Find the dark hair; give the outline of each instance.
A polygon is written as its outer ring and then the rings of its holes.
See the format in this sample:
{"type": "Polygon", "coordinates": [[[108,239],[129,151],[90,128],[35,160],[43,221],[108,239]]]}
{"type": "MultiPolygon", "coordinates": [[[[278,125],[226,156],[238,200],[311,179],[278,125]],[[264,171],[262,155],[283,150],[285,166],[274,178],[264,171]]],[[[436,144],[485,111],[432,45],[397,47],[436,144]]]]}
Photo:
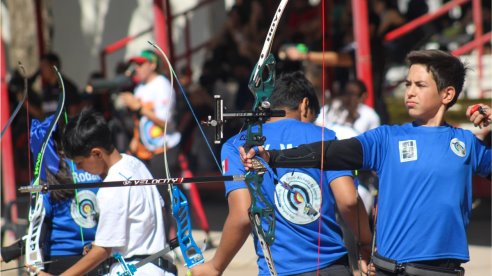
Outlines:
{"type": "Polygon", "coordinates": [[[40,59],[47,62],[51,65],[52,65],[56,66],[60,71],[61,69],[61,61],[58,55],[54,53],[50,52],[51,53],[47,53],[43,55],[42,55],[40,59]]]}
{"type": "Polygon", "coordinates": [[[286,108],[293,110],[297,109],[300,102],[306,97],[309,99],[309,108],[314,112],[316,116],[319,114],[320,110],[319,102],[313,85],[308,81],[303,73],[299,71],[283,74],[280,78],[276,80],[274,90],[270,98],[271,109],[286,108]]]}
{"type": "Polygon", "coordinates": [[[345,84],[345,88],[350,84],[355,84],[353,85],[357,86],[359,94],[358,95],[360,98],[366,91],[367,93],[367,88],[365,84],[362,80],[356,79],[352,80],[350,80],[345,84]]]}
{"type": "Polygon", "coordinates": [[[439,92],[450,86],[454,88],[456,92],[455,96],[447,106],[448,109],[455,104],[463,88],[467,67],[457,58],[446,52],[439,50],[421,50],[410,52],[407,56],[407,63],[411,66],[415,64],[420,64],[426,66],[428,71],[432,74],[433,78],[436,83],[439,92]]]}
{"type": "Polygon", "coordinates": [[[112,139],[111,132],[102,115],[93,111],[85,108],[78,116],[69,121],[65,128],[62,140],[63,149],[67,157],[72,158],[77,156],[81,156],[85,157],[89,156],[92,149],[98,147],[102,148],[110,154],[115,148],[112,139]]]}
{"type": "MultiPolygon", "coordinates": [[[[71,170],[66,162],[64,153],[61,149],[62,147],[60,143],[61,142],[59,132],[61,130],[58,130],[53,133],[53,140],[57,155],[59,156],[59,171],[55,174],[49,170],[47,165],[46,172],[46,180],[50,185],[65,184],[73,184],[74,182],[71,174],[71,170]]],[[[74,190],[56,190],[50,192],[50,201],[53,203],[66,199],[73,198],[75,194],[74,190]]]]}

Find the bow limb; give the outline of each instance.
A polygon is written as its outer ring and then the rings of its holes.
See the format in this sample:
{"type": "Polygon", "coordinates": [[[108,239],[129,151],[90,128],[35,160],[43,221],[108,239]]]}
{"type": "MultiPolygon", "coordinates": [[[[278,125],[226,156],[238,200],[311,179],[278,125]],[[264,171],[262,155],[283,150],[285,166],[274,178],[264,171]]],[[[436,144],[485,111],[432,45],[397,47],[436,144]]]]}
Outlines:
{"type": "MultiPolygon", "coordinates": [[[[177,228],[177,232],[176,234],[181,252],[187,267],[191,268],[196,265],[204,262],[204,258],[201,250],[197,245],[192,235],[192,228],[191,219],[188,200],[182,191],[174,185],[169,185],[168,188],[172,206],[172,213],[176,221],[177,228]]],[[[174,79],[178,80],[178,79],[169,60],[163,50],[156,44],[149,42],[154,48],[158,50],[162,57],[164,57],[169,69],[171,85],[171,89],[173,89],[174,79]]],[[[167,133],[167,119],[166,121],[164,131],[164,160],[166,175],[169,179],[170,175],[167,159],[167,154],[166,141],[165,137],[167,133]]],[[[182,90],[184,97],[187,98],[183,90],[182,90]]],[[[182,89],[181,84],[180,87],[182,89]]]]}
{"type": "MultiPolygon", "coordinates": [[[[26,251],[25,263],[28,265],[33,265],[40,269],[44,269],[43,258],[39,242],[41,234],[42,225],[45,215],[45,210],[43,206],[43,195],[38,192],[32,192],[30,198],[29,225],[26,243],[26,251]]],[[[55,118],[50,124],[45,135],[40,151],[37,155],[34,172],[34,178],[32,186],[40,186],[41,171],[43,168],[43,163],[44,155],[53,132],[62,114],[65,101],[65,89],[61,75],[56,66],[52,66],[56,72],[61,90],[58,102],[58,106],[55,112],[55,118]]]]}
{"type": "Polygon", "coordinates": [[[25,101],[26,101],[28,93],[28,83],[24,66],[19,61],[18,65],[22,72],[24,80],[24,85],[23,98],[19,102],[14,110],[12,114],[9,118],[6,124],[2,130],[0,134],[0,141],[6,131],[10,126],[16,116],[20,110],[25,101]]]}

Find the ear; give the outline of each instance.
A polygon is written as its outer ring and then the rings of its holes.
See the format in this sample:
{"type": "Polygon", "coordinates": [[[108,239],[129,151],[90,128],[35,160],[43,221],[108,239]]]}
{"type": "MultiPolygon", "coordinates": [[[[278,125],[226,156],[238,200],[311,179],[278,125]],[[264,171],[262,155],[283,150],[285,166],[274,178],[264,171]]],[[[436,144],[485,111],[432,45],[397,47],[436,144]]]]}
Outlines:
{"type": "Polygon", "coordinates": [[[92,148],[90,154],[95,157],[98,158],[102,158],[103,154],[102,149],[97,147],[96,148],[92,148]]]}
{"type": "Polygon", "coordinates": [[[150,63],[152,70],[152,71],[156,71],[157,67],[157,63],[151,62],[153,63],[150,63]]]}
{"type": "Polygon", "coordinates": [[[305,118],[308,116],[309,110],[309,99],[306,97],[305,96],[299,104],[299,108],[301,117],[302,118],[300,119],[305,118]]]}
{"type": "Polygon", "coordinates": [[[456,91],[454,87],[450,86],[449,86],[445,88],[440,92],[440,94],[442,102],[444,105],[448,105],[455,97],[456,95],[456,91]]]}
{"type": "Polygon", "coordinates": [[[313,119],[313,112],[309,106],[309,99],[306,97],[304,97],[302,101],[299,104],[298,112],[299,116],[299,120],[302,122],[305,122],[312,123],[313,119]]]}

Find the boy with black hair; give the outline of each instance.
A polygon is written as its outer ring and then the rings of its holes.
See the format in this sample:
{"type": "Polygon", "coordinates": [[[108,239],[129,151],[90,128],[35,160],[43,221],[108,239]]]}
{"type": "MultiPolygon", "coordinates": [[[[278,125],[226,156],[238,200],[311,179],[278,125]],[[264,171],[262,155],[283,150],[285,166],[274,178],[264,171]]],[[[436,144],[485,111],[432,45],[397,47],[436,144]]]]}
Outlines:
{"type": "MultiPolygon", "coordinates": [[[[466,230],[470,218],[472,202],[472,175],[491,176],[491,149],[482,143],[469,131],[451,126],[444,121],[444,114],[457,100],[462,89],[467,68],[458,58],[439,50],[412,51],[407,57],[410,68],[406,80],[405,104],[409,114],[415,121],[403,125],[381,126],[349,140],[319,142],[284,151],[264,151],[260,149],[261,155],[273,167],[319,167],[324,163],[325,170],[352,169],[374,169],[379,176],[379,201],[376,226],[376,243],[377,251],[373,257],[377,275],[463,275],[464,269],[459,266],[469,260],[466,230]]],[[[466,113],[475,124],[489,124],[491,118],[490,107],[482,105],[482,109],[474,112],[469,108],[466,113]]],[[[245,152],[240,149],[244,165],[249,168],[255,151],[245,152]]]]}
{"type": "MultiPolygon", "coordinates": [[[[265,173],[262,185],[262,192],[275,208],[275,240],[270,248],[274,264],[279,275],[295,274],[310,275],[319,269],[320,275],[353,275],[348,265],[347,250],[344,245],[341,230],[335,218],[336,207],[358,241],[364,246],[363,261],[369,261],[369,246],[371,238],[367,214],[357,195],[351,171],[331,172],[322,172],[318,169],[278,169],[277,174],[280,180],[291,185],[294,191],[294,196],[278,184],[271,173],[265,173]],[[306,205],[314,208],[313,213],[306,205]]],[[[280,149],[294,147],[306,142],[318,140],[323,131],[326,139],[336,139],[334,132],[312,124],[319,111],[319,105],[315,90],[302,73],[296,72],[284,75],[276,81],[274,91],[270,98],[271,108],[285,110],[286,116],[282,118],[271,118],[263,127],[263,134],[267,139],[264,147],[272,149],[280,149]]],[[[245,182],[226,182],[226,194],[229,206],[229,214],[224,225],[220,243],[214,257],[204,264],[193,267],[191,271],[193,276],[222,274],[234,256],[242,246],[252,230],[248,216],[248,210],[251,204],[251,199],[245,182]]],[[[244,168],[238,155],[238,147],[244,143],[240,138],[245,133],[240,133],[228,140],[222,147],[222,161],[225,175],[245,174],[244,168]]],[[[259,241],[255,237],[255,245],[258,258],[259,275],[270,275],[259,241]]]]}
{"type": "MultiPolygon", "coordinates": [[[[163,249],[166,243],[164,235],[164,227],[162,213],[163,202],[155,186],[143,186],[139,187],[121,187],[100,189],[97,195],[97,202],[100,210],[97,230],[92,249],[80,261],[60,275],[82,275],[90,271],[114,253],[119,253],[129,262],[135,263],[144,258],[163,249]]],[[[153,178],[149,171],[141,161],[134,157],[119,153],[115,148],[111,140],[111,133],[102,116],[89,110],[84,110],[67,124],[62,142],[66,155],[74,161],[77,167],[90,173],[99,175],[106,181],[115,181],[153,178]]],[[[161,258],[139,268],[135,275],[172,275],[176,273],[174,265],[161,258]]],[[[111,267],[110,275],[116,275],[123,271],[121,266],[117,263],[111,267]]]]}

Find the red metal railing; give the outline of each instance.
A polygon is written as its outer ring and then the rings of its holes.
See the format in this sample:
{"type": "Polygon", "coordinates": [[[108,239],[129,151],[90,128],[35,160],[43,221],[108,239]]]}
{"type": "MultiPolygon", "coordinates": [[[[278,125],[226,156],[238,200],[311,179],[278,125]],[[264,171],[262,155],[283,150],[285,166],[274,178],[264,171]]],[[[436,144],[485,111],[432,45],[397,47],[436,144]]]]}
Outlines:
{"type": "MultiPolygon", "coordinates": [[[[2,180],[3,206],[10,202],[14,201],[16,198],[16,192],[15,175],[13,157],[13,153],[12,138],[10,128],[8,128],[1,140],[1,162],[2,180]]],[[[0,42],[0,96],[1,100],[0,129],[3,129],[9,118],[10,117],[9,96],[7,89],[6,76],[6,72],[5,49],[3,39],[0,42]]],[[[15,208],[12,212],[12,218],[15,223],[17,220],[17,211],[15,208]]]]}
{"type": "Polygon", "coordinates": [[[100,55],[100,69],[103,76],[106,76],[106,56],[124,47],[130,42],[135,39],[153,30],[153,27],[150,28],[142,31],[134,35],[131,35],[123,38],[108,45],[101,50],[100,55]]]}
{"type": "MultiPolygon", "coordinates": [[[[491,34],[489,33],[483,35],[482,22],[482,13],[481,0],[472,0],[472,11],[475,28],[474,40],[451,52],[453,55],[457,56],[465,54],[473,50],[477,49],[477,57],[478,77],[479,81],[478,83],[482,99],[484,96],[484,90],[482,89],[483,69],[483,63],[482,59],[483,53],[483,44],[491,40],[491,34]]],[[[471,0],[454,0],[447,3],[435,11],[431,13],[423,15],[404,25],[388,33],[384,38],[385,41],[392,41],[427,23],[445,14],[450,10],[456,7],[470,2],[471,0]]]]}
{"type": "MultiPolygon", "coordinates": [[[[183,16],[185,18],[184,33],[184,37],[185,49],[184,53],[176,56],[172,45],[169,47],[173,49],[170,51],[171,55],[171,61],[174,63],[185,58],[186,62],[186,71],[189,75],[191,72],[192,55],[205,47],[209,44],[209,40],[193,47],[192,47],[189,15],[193,12],[218,0],[204,0],[194,6],[182,12],[173,15],[169,13],[168,16],[168,29],[171,30],[172,28],[172,23],[175,19],[183,16]]],[[[166,0],[166,6],[170,6],[169,1],[171,0],[166,0]]],[[[168,35],[171,36],[172,32],[168,30],[168,35]]],[[[170,38],[169,41],[173,41],[170,38]]]]}
{"type": "Polygon", "coordinates": [[[356,65],[357,77],[363,81],[367,88],[368,96],[365,103],[369,106],[374,107],[374,99],[373,82],[372,71],[371,56],[370,41],[369,34],[370,36],[367,1],[352,0],[352,7],[358,7],[353,9],[353,30],[355,39],[357,44],[356,57],[357,62],[356,65]]]}
{"type": "Polygon", "coordinates": [[[140,32],[136,34],[125,37],[106,46],[100,53],[100,69],[102,74],[106,75],[106,59],[108,55],[126,46],[128,43],[144,34],[150,32],[153,28],[157,44],[169,55],[170,60],[174,65],[178,60],[186,59],[186,68],[188,73],[191,72],[192,55],[207,46],[209,41],[200,44],[193,47],[192,46],[189,15],[193,12],[218,0],[204,0],[192,7],[182,12],[173,15],[170,6],[169,0],[154,0],[154,8],[153,6],[155,21],[154,27],[140,32]],[[183,17],[185,18],[184,33],[184,39],[185,49],[184,53],[177,56],[175,54],[174,47],[172,41],[172,23],[176,18],[183,17]]]}

